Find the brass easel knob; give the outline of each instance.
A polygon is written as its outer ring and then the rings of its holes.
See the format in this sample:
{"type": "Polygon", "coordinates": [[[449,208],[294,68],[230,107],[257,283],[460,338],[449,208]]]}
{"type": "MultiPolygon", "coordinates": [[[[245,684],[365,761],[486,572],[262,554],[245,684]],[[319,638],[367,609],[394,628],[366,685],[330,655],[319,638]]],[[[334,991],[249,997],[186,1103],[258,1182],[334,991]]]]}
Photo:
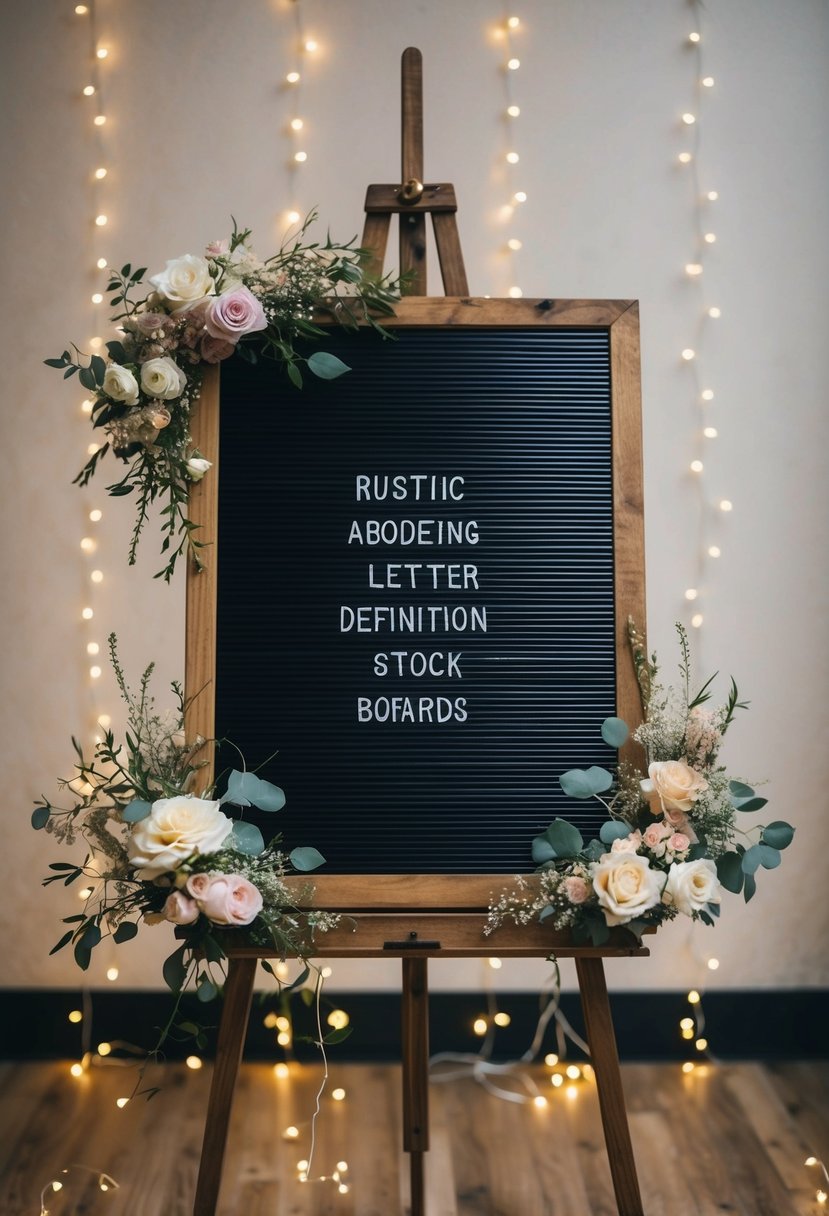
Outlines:
{"type": "Polygon", "coordinates": [[[411,178],[404,183],[397,192],[397,196],[400,202],[404,204],[416,204],[421,200],[424,189],[423,183],[415,178],[411,178]]]}

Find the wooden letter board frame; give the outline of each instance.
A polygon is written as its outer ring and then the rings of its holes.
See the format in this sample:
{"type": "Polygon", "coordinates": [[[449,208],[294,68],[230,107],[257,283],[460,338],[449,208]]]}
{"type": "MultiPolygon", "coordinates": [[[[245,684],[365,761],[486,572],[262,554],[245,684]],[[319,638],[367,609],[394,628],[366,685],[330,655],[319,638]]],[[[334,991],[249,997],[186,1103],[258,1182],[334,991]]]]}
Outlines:
{"type": "MultiPolygon", "coordinates": [[[[342,927],[320,938],[318,953],[327,957],[400,957],[403,961],[403,1042],[404,1146],[411,1155],[412,1216],[424,1212],[423,1154],[428,1147],[428,1012],[427,961],[429,957],[551,956],[575,958],[616,1197],[621,1216],[639,1216],[642,1212],[601,958],[648,954],[625,930],[614,930],[605,947],[573,946],[569,933],[552,931],[542,926],[505,926],[489,937],[482,936],[490,896],[504,885],[504,875],[322,875],[314,876],[316,906],[349,914],[342,927]]],[[[499,331],[549,327],[591,328],[608,332],[610,349],[617,713],[633,726],[641,720],[639,696],[627,640],[628,617],[645,626],[644,536],[638,309],[636,301],[511,300],[458,297],[409,297],[400,301],[389,328],[473,327],[499,331]]],[[[214,739],[218,508],[221,480],[219,441],[220,376],[217,367],[208,370],[193,421],[192,442],[213,465],[209,475],[191,489],[190,514],[204,538],[215,543],[205,550],[206,570],[188,570],[186,656],[187,738],[214,739]]],[[[212,1216],[218,1192],[232,1096],[243,1047],[257,961],[272,954],[268,949],[240,946],[230,950],[228,978],[194,1216],[212,1216]]],[[[202,789],[213,779],[212,750],[201,776],[202,789]]],[[[637,762],[636,746],[628,743],[622,757],[637,762]]]]}

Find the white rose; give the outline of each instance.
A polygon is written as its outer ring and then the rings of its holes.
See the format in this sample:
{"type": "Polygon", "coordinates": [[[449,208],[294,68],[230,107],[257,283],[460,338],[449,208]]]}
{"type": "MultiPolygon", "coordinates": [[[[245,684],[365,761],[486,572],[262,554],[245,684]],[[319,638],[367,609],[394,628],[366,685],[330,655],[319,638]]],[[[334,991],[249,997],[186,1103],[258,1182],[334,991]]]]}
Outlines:
{"type": "Polygon", "coordinates": [[[137,823],[133,829],[128,844],[130,862],[142,879],[153,879],[177,868],[182,862],[195,853],[205,854],[217,851],[232,830],[232,821],[220,811],[220,802],[201,799],[193,796],[183,795],[154,802],[149,816],[137,823]]]}
{"type": "Polygon", "coordinates": [[[156,275],[150,277],[150,281],[167,300],[182,304],[192,304],[215,292],[215,286],[208,263],[204,258],[188,254],[167,262],[165,270],[156,275]]]}
{"type": "Polygon", "coordinates": [[[186,386],[186,375],[170,357],[165,356],[148,360],[141,368],[141,387],[147,395],[157,399],[171,400],[180,396],[186,386]]]}
{"type": "Polygon", "coordinates": [[[668,811],[676,811],[689,812],[701,793],[708,789],[708,783],[699,773],[682,760],[652,762],[648,768],[648,775],[653,788],[649,793],[643,786],[643,792],[650,803],[650,808],[653,813],[668,811]],[[654,805],[653,792],[659,798],[659,808],[654,805]]]}
{"type": "Polygon", "coordinates": [[[594,890],[609,926],[624,924],[647,911],[659,902],[662,891],[662,882],[658,873],[650,869],[648,859],[642,855],[625,852],[618,852],[605,855],[590,868],[594,890]]]}
{"type": "Polygon", "coordinates": [[[185,466],[187,475],[191,481],[200,481],[212,466],[212,462],[200,457],[192,456],[187,461],[185,466]]]}
{"type": "Polygon", "coordinates": [[[689,916],[695,911],[704,911],[707,905],[721,902],[721,888],[717,875],[715,863],[709,859],[700,859],[690,862],[675,863],[670,867],[663,897],[664,902],[675,906],[679,912],[689,916]]]}
{"type": "Polygon", "coordinates": [[[128,369],[116,363],[110,363],[106,369],[102,386],[105,393],[112,399],[132,406],[138,402],[139,387],[134,374],[128,369]]]}

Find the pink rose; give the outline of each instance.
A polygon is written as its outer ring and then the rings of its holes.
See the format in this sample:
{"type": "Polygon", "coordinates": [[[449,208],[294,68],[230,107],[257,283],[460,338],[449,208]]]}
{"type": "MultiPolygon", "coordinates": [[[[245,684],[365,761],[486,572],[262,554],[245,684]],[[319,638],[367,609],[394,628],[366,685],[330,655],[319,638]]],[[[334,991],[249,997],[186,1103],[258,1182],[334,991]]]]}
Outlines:
{"type": "Polygon", "coordinates": [[[135,327],[143,336],[147,337],[159,332],[163,334],[168,333],[171,327],[171,321],[167,314],[156,312],[135,313],[131,320],[135,327]]]}
{"type": "Polygon", "coordinates": [[[207,363],[214,364],[224,360],[234,353],[236,344],[224,339],[215,337],[207,333],[201,338],[200,349],[201,358],[207,363]]]}
{"type": "Polygon", "coordinates": [[[668,849],[677,854],[685,851],[690,848],[691,842],[688,836],[682,833],[675,833],[670,838],[667,844],[668,849]]]}
{"type": "Polygon", "coordinates": [[[251,882],[241,875],[207,874],[192,874],[188,879],[186,887],[201,912],[214,923],[228,925],[249,925],[262,910],[263,902],[261,894],[251,882]]]}
{"type": "Polygon", "coordinates": [[[189,898],[180,891],[176,890],[169,895],[164,906],[164,919],[175,924],[182,925],[190,924],[196,921],[199,915],[199,909],[194,900],[189,898]]]}
{"type": "Polygon", "coordinates": [[[670,826],[663,821],[649,824],[642,837],[644,845],[657,857],[663,856],[666,848],[666,839],[673,833],[670,826]]]}
{"type": "Polygon", "coordinates": [[[588,898],[589,892],[589,886],[583,878],[576,876],[569,876],[562,881],[562,888],[569,901],[574,904],[581,904],[588,898]]]}
{"type": "Polygon", "coordinates": [[[209,243],[206,248],[206,256],[210,257],[225,256],[229,251],[229,241],[226,239],[218,239],[209,243]]]}
{"type": "Polygon", "coordinates": [[[245,334],[267,328],[267,320],[261,303],[248,288],[241,286],[210,301],[205,313],[205,327],[211,336],[231,342],[235,344],[245,334]]]}

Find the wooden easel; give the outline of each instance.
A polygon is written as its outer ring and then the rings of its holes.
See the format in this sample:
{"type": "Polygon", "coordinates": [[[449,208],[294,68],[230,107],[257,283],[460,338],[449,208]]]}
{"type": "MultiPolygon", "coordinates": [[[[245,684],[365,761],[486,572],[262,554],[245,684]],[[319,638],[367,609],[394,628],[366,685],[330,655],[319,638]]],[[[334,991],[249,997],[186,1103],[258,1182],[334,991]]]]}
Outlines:
{"type": "MultiPolygon", "coordinates": [[[[470,875],[418,876],[416,892],[408,875],[324,876],[315,879],[314,905],[347,914],[347,922],[319,940],[325,958],[399,957],[402,961],[401,1027],[404,1149],[410,1156],[411,1188],[410,1216],[425,1216],[424,1155],[429,1148],[428,1075],[428,958],[433,957],[574,957],[619,1216],[643,1216],[602,961],[604,957],[646,956],[649,952],[623,930],[614,930],[605,947],[573,946],[569,932],[554,932],[542,926],[505,926],[488,939],[482,935],[492,888],[492,877],[470,875]]],[[[402,183],[367,187],[363,246],[371,252],[371,270],[381,274],[392,214],[400,215],[400,270],[412,272],[406,294],[426,295],[426,214],[431,213],[445,295],[466,298],[468,289],[456,221],[457,206],[452,184],[423,184],[422,58],[418,49],[406,49],[402,63],[402,183]]],[[[243,946],[228,949],[228,968],[193,1216],[215,1216],[234,1090],[244,1046],[258,960],[273,957],[273,952],[261,947],[243,946]]],[[[214,595],[204,575],[190,575],[187,599],[204,603],[202,620],[215,621],[214,595]]],[[[187,737],[212,736],[212,721],[204,699],[191,710],[187,737]]],[[[205,439],[200,448],[217,453],[217,408],[208,416],[203,395],[205,439]]],[[[214,635],[214,623],[196,643],[206,647],[214,635]]],[[[206,392],[216,396],[215,377],[206,392]]]]}

